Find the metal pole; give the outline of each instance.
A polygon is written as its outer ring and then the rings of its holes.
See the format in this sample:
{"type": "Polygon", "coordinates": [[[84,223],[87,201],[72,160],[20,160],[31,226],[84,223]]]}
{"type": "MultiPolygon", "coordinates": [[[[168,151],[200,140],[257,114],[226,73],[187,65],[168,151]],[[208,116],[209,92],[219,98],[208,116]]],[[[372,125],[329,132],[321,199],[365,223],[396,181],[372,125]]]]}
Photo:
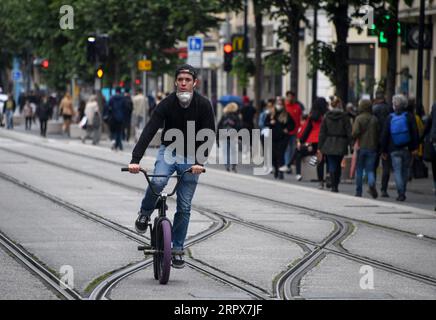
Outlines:
{"type": "MultiPolygon", "coordinates": [[[[314,68],[314,70],[312,80],[312,105],[315,100],[317,96],[317,68],[314,68]]],[[[314,13],[313,32],[313,43],[314,47],[316,46],[317,42],[317,5],[315,5],[314,8],[314,13]]],[[[317,61],[317,51],[315,51],[315,61],[317,61]]]]}
{"type": "MultiPolygon", "coordinates": [[[[247,43],[248,25],[247,27],[248,8],[248,0],[244,0],[244,32],[243,51],[243,58],[245,63],[247,59],[247,54],[248,48],[247,43]]],[[[243,95],[245,96],[247,93],[247,89],[244,85],[243,90],[243,95]]]]}
{"type": "MultiPolygon", "coordinates": [[[[145,99],[147,99],[147,72],[145,71],[143,71],[142,76],[142,88],[143,94],[145,99]]],[[[147,111],[149,110],[145,110],[144,119],[144,124],[146,124],[148,120],[147,117],[147,111]]],[[[143,60],[146,60],[147,58],[147,56],[145,55],[143,55],[143,60]]]]}
{"type": "Polygon", "coordinates": [[[418,50],[417,73],[416,97],[416,108],[422,104],[422,91],[423,71],[423,56],[424,34],[424,24],[425,14],[424,16],[425,10],[425,0],[420,0],[419,26],[419,31],[418,50]]]}

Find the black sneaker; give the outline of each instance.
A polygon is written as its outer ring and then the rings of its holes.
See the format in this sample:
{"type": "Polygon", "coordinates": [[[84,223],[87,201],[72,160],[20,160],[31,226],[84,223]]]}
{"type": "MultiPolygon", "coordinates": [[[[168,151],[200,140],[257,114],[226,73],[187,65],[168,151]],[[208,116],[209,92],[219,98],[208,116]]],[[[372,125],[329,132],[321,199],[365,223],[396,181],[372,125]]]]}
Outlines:
{"type": "Polygon", "coordinates": [[[181,269],[185,267],[185,262],[182,255],[174,255],[172,258],[172,267],[177,269],[181,269]]]}
{"type": "Polygon", "coordinates": [[[404,195],[399,195],[396,199],[396,201],[401,201],[402,202],[406,200],[406,196],[404,195]]]}
{"type": "Polygon", "coordinates": [[[381,197],[385,198],[389,198],[389,193],[388,195],[387,191],[383,191],[382,189],[381,193],[381,197]]]}
{"type": "Polygon", "coordinates": [[[375,187],[369,187],[368,191],[367,191],[375,200],[378,196],[378,195],[377,191],[375,187]]]}
{"type": "Polygon", "coordinates": [[[148,216],[144,215],[139,215],[135,222],[135,228],[138,233],[145,233],[147,229],[150,219],[148,216]]]}

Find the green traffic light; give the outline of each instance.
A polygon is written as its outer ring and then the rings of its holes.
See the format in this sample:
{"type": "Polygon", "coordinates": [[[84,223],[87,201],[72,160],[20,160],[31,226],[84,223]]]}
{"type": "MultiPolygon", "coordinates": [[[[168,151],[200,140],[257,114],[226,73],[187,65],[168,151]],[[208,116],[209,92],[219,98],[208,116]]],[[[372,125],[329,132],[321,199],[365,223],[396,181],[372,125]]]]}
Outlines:
{"type": "Polygon", "coordinates": [[[382,31],[380,31],[379,38],[379,42],[382,43],[383,43],[383,44],[388,42],[386,37],[384,36],[384,32],[382,31]]]}

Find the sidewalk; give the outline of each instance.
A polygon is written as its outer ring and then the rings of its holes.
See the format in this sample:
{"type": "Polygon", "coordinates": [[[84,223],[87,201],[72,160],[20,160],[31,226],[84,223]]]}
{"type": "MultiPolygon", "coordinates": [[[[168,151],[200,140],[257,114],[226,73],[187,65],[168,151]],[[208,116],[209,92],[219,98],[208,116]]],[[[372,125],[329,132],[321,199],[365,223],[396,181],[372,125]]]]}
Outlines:
{"type": "MultiPolygon", "coordinates": [[[[404,204],[419,208],[433,211],[435,208],[435,199],[433,187],[431,164],[425,163],[429,169],[429,177],[425,179],[414,179],[408,183],[407,198],[404,204]]],[[[297,181],[294,174],[286,174],[282,182],[309,187],[314,189],[318,189],[318,182],[305,181],[303,176],[303,181],[297,181]]],[[[354,180],[343,179],[339,187],[340,193],[354,196],[355,192],[355,187],[354,180]]],[[[391,175],[388,191],[390,198],[378,198],[378,200],[385,202],[390,202],[399,203],[395,200],[397,196],[395,185],[393,178],[393,172],[391,175]]],[[[15,131],[39,136],[39,124],[38,121],[32,125],[31,131],[25,131],[24,124],[14,127],[15,131]]],[[[252,175],[254,165],[237,165],[237,174],[252,175]]],[[[72,139],[60,134],[48,134],[46,138],[53,139],[65,140],[69,139],[71,142],[82,143],[80,139],[72,139]]],[[[123,141],[124,150],[121,152],[131,153],[135,145],[132,137],[129,142],[123,141]]],[[[111,141],[103,135],[102,139],[97,147],[111,149],[111,141]]],[[[153,157],[157,154],[158,148],[148,148],[145,155],[153,157]]],[[[225,171],[225,165],[209,165],[209,167],[225,171]]],[[[263,179],[274,180],[273,174],[262,176],[257,176],[263,179]]],[[[371,198],[366,192],[367,186],[364,185],[363,198],[371,198]]],[[[379,192],[381,175],[378,175],[377,188],[379,192]]],[[[85,144],[91,144],[91,140],[87,140],[85,144]]],[[[1,128],[0,130],[6,130],[5,128],[1,128]]],[[[330,191],[325,189],[326,193],[330,191]]],[[[295,167],[293,171],[295,174],[295,167]]]]}

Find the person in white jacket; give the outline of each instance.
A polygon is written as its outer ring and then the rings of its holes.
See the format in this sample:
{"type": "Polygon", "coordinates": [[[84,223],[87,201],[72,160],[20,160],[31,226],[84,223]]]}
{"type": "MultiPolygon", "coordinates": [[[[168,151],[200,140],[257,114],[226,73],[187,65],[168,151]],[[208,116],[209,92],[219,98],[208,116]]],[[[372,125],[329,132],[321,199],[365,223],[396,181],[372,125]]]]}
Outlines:
{"type": "Polygon", "coordinates": [[[148,119],[147,115],[149,107],[148,104],[148,99],[141,93],[143,92],[138,91],[138,93],[134,96],[132,100],[133,102],[133,122],[134,130],[135,142],[137,142],[142,131],[146,124],[148,119]]]}
{"type": "Polygon", "coordinates": [[[89,99],[85,107],[84,113],[86,118],[85,132],[81,139],[84,144],[87,138],[92,138],[92,144],[97,145],[100,139],[100,130],[101,118],[98,104],[96,95],[92,95],[89,99]]]}

